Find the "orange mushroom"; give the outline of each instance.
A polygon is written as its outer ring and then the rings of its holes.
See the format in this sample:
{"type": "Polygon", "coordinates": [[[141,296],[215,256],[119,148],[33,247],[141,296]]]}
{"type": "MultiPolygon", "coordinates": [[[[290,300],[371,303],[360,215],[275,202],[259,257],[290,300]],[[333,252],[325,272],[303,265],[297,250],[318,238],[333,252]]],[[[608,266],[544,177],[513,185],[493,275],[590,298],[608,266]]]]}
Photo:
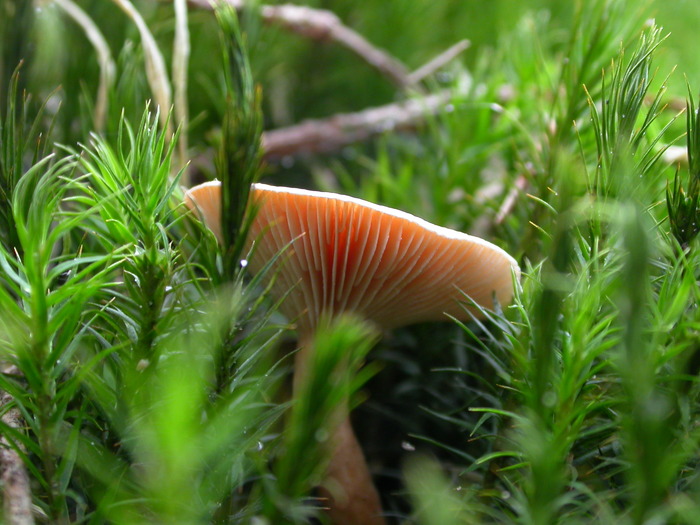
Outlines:
{"type": "MultiPolygon", "coordinates": [[[[345,312],[353,312],[387,329],[421,321],[444,320],[446,314],[462,319],[478,314],[478,309],[463,305],[464,293],[482,307],[493,308],[494,298],[501,304],[509,303],[513,294],[513,277],[518,278],[520,271],[516,261],[502,249],[481,239],[430,223],[407,213],[354,198],[337,194],[255,184],[250,196],[259,206],[249,234],[248,245],[257,244],[248,266],[254,274],[291,242],[291,248],[275,274],[273,295],[289,294],[281,306],[283,314],[297,321],[300,349],[295,362],[295,385],[304,375],[307,348],[321,315],[333,316],[345,312]]],[[[346,413],[333,435],[333,448],[324,486],[330,497],[330,518],[336,525],[379,525],[384,523],[379,498],[346,413]]],[[[191,206],[193,201],[206,222],[220,240],[220,183],[210,182],[188,190],[186,198],[191,206]]]]}

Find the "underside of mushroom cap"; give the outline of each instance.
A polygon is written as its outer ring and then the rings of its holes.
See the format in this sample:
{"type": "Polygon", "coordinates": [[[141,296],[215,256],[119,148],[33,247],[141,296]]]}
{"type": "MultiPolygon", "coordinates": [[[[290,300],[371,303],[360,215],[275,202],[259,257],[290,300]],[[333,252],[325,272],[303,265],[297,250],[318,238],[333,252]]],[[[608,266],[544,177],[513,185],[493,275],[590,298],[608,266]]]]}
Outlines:
{"type": "MultiPolygon", "coordinates": [[[[312,330],[322,314],[332,315],[349,311],[357,313],[386,329],[416,322],[445,319],[445,313],[464,320],[470,316],[464,308],[465,294],[482,307],[492,308],[494,296],[500,304],[509,303],[513,294],[513,276],[519,279],[520,271],[515,260],[503,250],[487,241],[436,225],[404,212],[343,195],[259,184],[254,184],[252,195],[259,207],[249,234],[248,244],[254,248],[248,267],[255,273],[287,247],[275,270],[274,292],[279,296],[289,294],[282,305],[283,314],[297,321],[300,330],[312,330]]],[[[187,198],[195,201],[207,223],[217,235],[220,228],[219,183],[208,183],[189,190],[187,198]]]]}
{"type": "Polygon", "coordinates": [[[201,219],[215,235],[220,242],[222,242],[221,225],[221,183],[215,180],[198,185],[188,190],[185,194],[185,204],[190,208],[195,209],[201,219]]]}

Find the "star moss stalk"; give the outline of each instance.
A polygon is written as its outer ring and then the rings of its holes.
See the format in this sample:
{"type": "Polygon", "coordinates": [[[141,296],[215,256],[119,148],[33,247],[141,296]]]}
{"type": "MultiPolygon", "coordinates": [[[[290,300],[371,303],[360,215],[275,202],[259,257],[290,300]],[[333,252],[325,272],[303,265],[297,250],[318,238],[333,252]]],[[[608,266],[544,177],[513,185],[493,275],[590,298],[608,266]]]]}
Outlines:
{"type": "Polygon", "coordinates": [[[677,171],[672,185],[668,185],[666,191],[666,201],[671,232],[682,247],[687,247],[700,231],[700,133],[700,115],[689,85],[686,116],[687,133],[688,177],[685,189],[682,180],[683,176],[680,167],[677,171]]]}
{"type": "Polygon", "coordinates": [[[217,19],[222,32],[225,87],[225,110],[222,128],[222,137],[216,157],[216,170],[218,178],[222,181],[221,206],[222,212],[221,219],[224,261],[223,270],[225,280],[232,280],[241,268],[239,262],[254,212],[248,206],[251,184],[257,180],[261,172],[262,156],[261,138],[262,132],[261,89],[254,82],[245,37],[241,29],[236,11],[230,5],[221,3],[216,10],[217,19]]]}

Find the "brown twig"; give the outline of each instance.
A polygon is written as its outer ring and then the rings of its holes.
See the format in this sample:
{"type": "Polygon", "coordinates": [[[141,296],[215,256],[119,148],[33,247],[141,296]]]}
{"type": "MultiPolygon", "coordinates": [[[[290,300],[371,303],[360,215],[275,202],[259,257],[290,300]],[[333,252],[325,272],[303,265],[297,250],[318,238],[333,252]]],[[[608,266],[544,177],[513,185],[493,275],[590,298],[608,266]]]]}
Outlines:
{"type": "MultiPolygon", "coordinates": [[[[299,124],[264,132],[262,137],[264,156],[267,161],[275,162],[283,158],[315,153],[330,153],[335,152],[348,145],[366,140],[373,136],[389,130],[411,131],[417,127],[430,115],[435,114],[450,101],[451,92],[443,91],[425,97],[368,109],[356,113],[338,114],[328,118],[303,121],[299,124]]],[[[191,162],[195,172],[207,173],[214,169],[211,151],[200,154],[191,162]]],[[[207,178],[200,174],[193,177],[203,182],[207,178]]]]}
{"type": "MultiPolygon", "coordinates": [[[[3,511],[4,523],[11,525],[33,525],[31,489],[27,472],[21,458],[17,452],[10,444],[5,436],[0,436],[0,478],[3,490],[3,511]]],[[[2,420],[5,425],[17,429],[23,426],[20,412],[15,408],[11,408],[2,415],[2,420]]],[[[0,410],[12,402],[12,398],[8,392],[0,392],[0,410]]],[[[3,373],[12,373],[16,370],[4,370],[3,373]]]]}
{"type": "MultiPolygon", "coordinates": [[[[311,39],[322,41],[334,41],[344,46],[359,56],[366,62],[375,68],[401,89],[411,86],[409,72],[405,65],[385,51],[376,47],[361,35],[343,24],[336,14],[330,11],[289,4],[281,5],[264,5],[260,6],[261,17],[265,23],[277,25],[290,31],[311,39]]],[[[215,4],[213,0],[189,0],[190,5],[200,8],[212,9],[215,4]]],[[[242,9],[246,3],[242,0],[223,0],[237,9],[242,9]]]]}
{"type": "Polygon", "coordinates": [[[449,101],[452,92],[444,91],[424,97],[367,109],[356,113],[340,114],[324,119],[307,120],[292,126],[266,132],[263,136],[263,147],[266,158],[271,159],[304,153],[330,152],[335,151],[349,144],[362,141],[388,130],[406,130],[413,129],[429,115],[434,114],[449,101]]]}
{"type": "MultiPolygon", "coordinates": [[[[415,86],[422,80],[442,67],[470,46],[469,40],[463,40],[455,44],[423,66],[411,73],[401,61],[369,42],[365,37],[343,24],[339,17],[330,11],[291,4],[281,5],[261,5],[260,10],[262,19],[265,23],[278,25],[290,31],[311,39],[322,41],[334,41],[344,46],[375,68],[401,89],[415,86]]],[[[212,9],[217,0],[188,0],[193,7],[212,9]]],[[[239,10],[245,6],[244,0],[223,0],[239,10]]]]}
{"type": "MultiPolygon", "coordinates": [[[[367,109],[356,113],[335,115],[324,119],[308,120],[289,127],[266,132],[263,136],[265,156],[268,160],[298,154],[336,151],[346,145],[364,140],[389,129],[407,130],[413,128],[428,115],[433,114],[450,99],[449,92],[441,92],[418,99],[367,109]]],[[[361,35],[344,25],[338,17],[330,11],[289,4],[260,6],[261,17],[265,23],[274,24],[311,39],[325,41],[334,41],[347,47],[403,89],[413,86],[442,67],[469,47],[469,41],[464,40],[457,43],[410,74],[404,64],[384,51],[374,46],[361,35]]],[[[188,0],[190,6],[212,10],[218,1],[226,2],[239,11],[245,6],[245,0],[188,0]]]]}

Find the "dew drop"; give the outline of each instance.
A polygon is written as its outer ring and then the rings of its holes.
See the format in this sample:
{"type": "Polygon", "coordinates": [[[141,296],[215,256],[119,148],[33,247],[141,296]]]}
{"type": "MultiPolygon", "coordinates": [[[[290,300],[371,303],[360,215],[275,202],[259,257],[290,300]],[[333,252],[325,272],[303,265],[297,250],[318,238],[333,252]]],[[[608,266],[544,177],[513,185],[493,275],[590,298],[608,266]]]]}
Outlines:
{"type": "Polygon", "coordinates": [[[543,394],[542,399],[542,404],[546,407],[550,408],[554,406],[556,402],[557,398],[556,394],[552,391],[548,391],[543,394]]]}

